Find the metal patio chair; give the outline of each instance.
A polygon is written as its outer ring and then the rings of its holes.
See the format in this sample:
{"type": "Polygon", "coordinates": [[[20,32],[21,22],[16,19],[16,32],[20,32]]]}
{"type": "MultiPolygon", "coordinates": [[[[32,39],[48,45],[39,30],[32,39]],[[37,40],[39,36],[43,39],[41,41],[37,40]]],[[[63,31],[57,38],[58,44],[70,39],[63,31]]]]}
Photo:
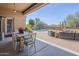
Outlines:
{"type": "Polygon", "coordinates": [[[30,45],[35,46],[36,34],[37,33],[28,33],[28,35],[25,35],[24,40],[24,42],[26,46],[30,45]]]}
{"type": "Polygon", "coordinates": [[[14,31],[12,34],[12,42],[14,50],[16,50],[17,46],[17,42],[16,33],[14,31]]]}

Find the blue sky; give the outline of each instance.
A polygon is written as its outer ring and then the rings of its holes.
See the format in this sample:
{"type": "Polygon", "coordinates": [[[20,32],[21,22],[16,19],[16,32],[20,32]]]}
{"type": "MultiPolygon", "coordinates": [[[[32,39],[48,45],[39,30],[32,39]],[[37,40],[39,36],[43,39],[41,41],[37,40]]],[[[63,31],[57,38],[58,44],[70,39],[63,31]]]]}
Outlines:
{"type": "Polygon", "coordinates": [[[32,12],[32,13],[28,15],[26,19],[27,19],[27,23],[30,18],[32,19],[39,18],[40,18],[40,20],[48,24],[49,25],[54,24],[58,24],[63,21],[65,20],[65,19],[68,15],[73,14],[77,12],[79,12],[79,4],[75,3],[68,3],[70,4],[66,3],[61,4],[59,3],[51,3],[53,4],[49,4],[45,6],[34,12],[32,12]]]}

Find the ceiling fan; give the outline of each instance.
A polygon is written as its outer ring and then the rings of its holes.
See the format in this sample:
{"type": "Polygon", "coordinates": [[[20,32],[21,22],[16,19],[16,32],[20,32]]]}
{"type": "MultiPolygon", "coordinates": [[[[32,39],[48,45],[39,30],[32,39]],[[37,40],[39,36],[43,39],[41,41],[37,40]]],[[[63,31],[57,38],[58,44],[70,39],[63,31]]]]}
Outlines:
{"type": "Polygon", "coordinates": [[[19,12],[21,12],[21,10],[17,9],[16,8],[15,2],[14,5],[13,3],[14,7],[13,11],[14,13],[19,12]]]}

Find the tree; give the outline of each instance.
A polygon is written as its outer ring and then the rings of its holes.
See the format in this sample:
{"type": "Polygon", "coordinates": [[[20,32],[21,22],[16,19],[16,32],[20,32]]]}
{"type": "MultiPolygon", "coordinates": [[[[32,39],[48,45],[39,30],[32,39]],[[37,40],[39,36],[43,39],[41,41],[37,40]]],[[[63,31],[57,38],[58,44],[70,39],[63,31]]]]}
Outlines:
{"type": "Polygon", "coordinates": [[[67,26],[73,27],[74,26],[78,24],[79,24],[79,19],[78,14],[73,14],[75,15],[71,15],[67,16],[66,20],[67,26]]]}
{"type": "Polygon", "coordinates": [[[29,24],[33,27],[31,28],[36,30],[37,28],[37,30],[40,29],[45,29],[47,26],[47,24],[42,21],[38,18],[33,19],[35,20],[31,19],[29,20],[29,24]]]}
{"type": "Polygon", "coordinates": [[[44,29],[44,23],[40,21],[37,25],[38,29],[44,29]]]}
{"type": "Polygon", "coordinates": [[[35,18],[35,25],[33,29],[38,29],[36,30],[41,29],[45,29],[47,26],[48,25],[39,19],[41,18],[35,18]]]}
{"type": "Polygon", "coordinates": [[[37,24],[41,21],[40,20],[39,18],[35,18],[35,24],[37,24]]]}
{"type": "Polygon", "coordinates": [[[35,21],[32,19],[31,20],[30,18],[29,23],[32,27],[35,25],[35,21]]]}

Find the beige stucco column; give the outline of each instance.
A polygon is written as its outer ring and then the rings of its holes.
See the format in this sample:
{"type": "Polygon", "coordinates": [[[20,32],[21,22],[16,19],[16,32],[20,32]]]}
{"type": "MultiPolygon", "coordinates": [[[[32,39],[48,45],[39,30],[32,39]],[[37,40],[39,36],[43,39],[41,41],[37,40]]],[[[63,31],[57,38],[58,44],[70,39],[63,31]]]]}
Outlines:
{"type": "Polygon", "coordinates": [[[4,37],[5,29],[5,19],[6,18],[2,17],[1,26],[2,38],[3,41],[4,39],[5,35],[4,37]]]}
{"type": "Polygon", "coordinates": [[[21,26],[24,30],[26,26],[26,16],[24,15],[16,15],[14,18],[14,31],[18,30],[21,26]]]}

